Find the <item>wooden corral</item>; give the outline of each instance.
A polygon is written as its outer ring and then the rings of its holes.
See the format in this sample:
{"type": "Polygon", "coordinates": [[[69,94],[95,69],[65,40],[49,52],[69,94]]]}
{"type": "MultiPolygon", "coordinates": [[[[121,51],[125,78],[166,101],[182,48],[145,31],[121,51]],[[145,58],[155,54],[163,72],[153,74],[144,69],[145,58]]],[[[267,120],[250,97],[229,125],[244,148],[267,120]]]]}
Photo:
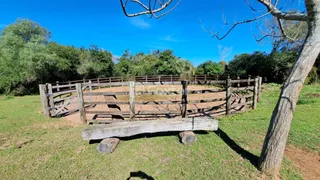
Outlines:
{"type": "Polygon", "coordinates": [[[80,112],[80,118],[84,123],[105,122],[112,120],[118,119],[122,120],[127,119],[133,120],[149,118],[153,117],[157,118],[166,117],[189,117],[209,115],[213,112],[219,112],[218,115],[235,113],[249,107],[255,109],[260,95],[261,83],[261,78],[250,78],[232,80],[228,78],[225,80],[216,80],[218,77],[208,76],[197,76],[182,80],[175,76],[165,76],[135,77],[138,81],[134,81],[124,82],[125,78],[110,78],[105,83],[105,79],[85,80],[80,83],[72,84],[72,81],[67,84],[43,85],[39,87],[45,115],[52,117],[66,115],[78,111],[80,112]],[[140,97],[158,97],[156,98],[142,98],[140,97]],[[158,87],[153,89],[149,87],[158,87]],[[152,106],[157,108],[150,108],[152,106]]]}

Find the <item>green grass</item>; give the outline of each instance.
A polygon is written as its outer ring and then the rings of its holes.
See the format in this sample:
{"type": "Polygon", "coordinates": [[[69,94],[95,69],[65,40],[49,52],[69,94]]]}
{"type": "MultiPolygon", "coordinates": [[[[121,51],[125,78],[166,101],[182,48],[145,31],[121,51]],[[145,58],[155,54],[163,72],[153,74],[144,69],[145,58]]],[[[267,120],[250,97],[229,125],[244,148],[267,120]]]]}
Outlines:
{"type": "MultiPolygon", "coordinates": [[[[39,96],[11,97],[1,96],[0,101],[0,179],[125,179],[129,177],[131,172],[141,171],[156,179],[244,179],[271,178],[264,176],[252,165],[248,159],[244,158],[235,151],[221,138],[223,134],[210,132],[197,134],[197,143],[190,145],[183,145],[179,143],[177,135],[150,137],[143,137],[135,139],[121,141],[117,148],[113,153],[105,155],[99,154],[95,149],[97,144],[91,144],[81,139],[81,132],[86,126],[72,127],[65,123],[65,119],[54,119],[44,118],[41,112],[39,96]]],[[[279,86],[273,85],[267,85],[263,93],[261,101],[256,110],[221,118],[219,124],[221,130],[241,148],[243,152],[247,151],[257,156],[259,155],[271,114],[279,94],[279,86]]],[[[320,92],[319,86],[305,86],[299,99],[304,102],[297,105],[288,142],[289,144],[312,151],[320,152],[320,112],[320,98],[313,95],[320,92]],[[312,104],[308,100],[312,96],[312,104]]],[[[289,159],[284,159],[281,171],[281,179],[302,179],[301,174],[289,159]]]]}

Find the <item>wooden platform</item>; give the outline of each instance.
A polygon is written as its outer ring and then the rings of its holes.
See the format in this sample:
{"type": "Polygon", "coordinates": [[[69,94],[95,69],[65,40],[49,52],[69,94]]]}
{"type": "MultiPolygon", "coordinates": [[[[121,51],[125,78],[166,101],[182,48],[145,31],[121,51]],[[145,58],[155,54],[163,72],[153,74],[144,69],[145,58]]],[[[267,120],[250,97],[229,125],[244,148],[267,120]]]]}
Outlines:
{"type": "Polygon", "coordinates": [[[218,121],[214,119],[207,117],[196,117],[194,118],[185,118],[163,119],[143,121],[130,121],[116,122],[108,124],[97,124],[91,125],[82,132],[82,138],[85,140],[92,140],[103,139],[111,137],[127,137],[139,134],[148,133],[166,132],[175,131],[185,131],[208,130],[218,130],[218,121]]]}

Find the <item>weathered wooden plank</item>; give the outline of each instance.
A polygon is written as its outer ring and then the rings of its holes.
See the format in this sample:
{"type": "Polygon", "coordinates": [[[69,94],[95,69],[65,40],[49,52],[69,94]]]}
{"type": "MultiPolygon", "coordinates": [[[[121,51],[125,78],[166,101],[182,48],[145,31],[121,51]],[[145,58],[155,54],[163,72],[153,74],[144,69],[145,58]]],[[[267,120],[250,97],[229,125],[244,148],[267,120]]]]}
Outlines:
{"type": "Polygon", "coordinates": [[[48,100],[46,93],[47,93],[47,89],[46,85],[41,85],[43,84],[39,85],[39,89],[40,95],[42,106],[43,112],[45,117],[50,117],[49,107],[48,100]]]}
{"type": "Polygon", "coordinates": [[[95,101],[91,102],[84,102],[85,105],[98,104],[130,104],[129,101],[95,101]]]}
{"type": "Polygon", "coordinates": [[[130,92],[129,97],[130,115],[130,119],[133,120],[135,115],[135,83],[134,81],[130,81],[129,90],[130,92]]]}
{"type": "Polygon", "coordinates": [[[181,111],[181,115],[184,119],[186,117],[187,109],[187,91],[188,93],[187,88],[187,86],[186,81],[182,81],[182,96],[181,105],[182,103],[181,111]]]}
{"type": "Polygon", "coordinates": [[[75,90],[70,90],[66,91],[62,91],[54,93],[51,95],[54,97],[61,95],[67,94],[74,93],[77,91],[75,90]]]}
{"type": "Polygon", "coordinates": [[[218,121],[207,117],[198,117],[196,118],[185,118],[165,119],[142,121],[131,121],[117,122],[109,124],[97,124],[91,125],[86,129],[82,131],[82,139],[87,140],[102,139],[112,137],[127,137],[139,134],[148,133],[164,132],[177,131],[184,131],[207,130],[218,130],[218,121]]]}
{"type": "Polygon", "coordinates": [[[119,143],[120,141],[120,139],[116,138],[107,138],[103,140],[102,140],[97,147],[98,148],[96,148],[99,153],[112,153],[119,143]]]}
{"type": "MultiPolygon", "coordinates": [[[[58,88],[62,88],[71,87],[75,87],[75,84],[67,84],[65,85],[58,85],[52,86],[53,89],[58,88]]],[[[72,83],[70,82],[72,81],[68,82],[68,83],[72,83]]]]}
{"type": "Polygon", "coordinates": [[[254,86],[249,86],[247,87],[242,87],[236,88],[238,87],[232,87],[231,90],[234,91],[247,90],[253,91],[254,90],[254,86]]]}
{"type": "Polygon", "coordinates": [[[82,84],[78,83],[76,85],[76,89],[78,98],[79,106],[80,117],[81,121],[83,124],[87,124],[86,114],[84,105],[83,101],[84,103],[83,97],[82,84]]]}
{"type": "Polygon", "coordinates": [[[52,116],[56,115],[55,114],[54,99],[52,95],[49,94],[53,94],[53,89],[51,84],[47,84],[48,91],[49,97],[48,97],[49,99],[50,111],[51,109],[50,114],[52,116]]]}
{"type": "Polygon", "coordinates": [[[262,77],[259,77],[258,86],[258,90],[257,94],[258,92],[257,97],[257,102],[260,102],[261,91],[262,85],[262,77]]]}
{"type": "Polygon", "coordinates": [[[236,103],[231,105],[231,108],[239,107],[240,106],[250,105],[254,102],[252,101],[247,101],[249,102],[240,103],[236,103]]]}
{"type": "Polygon", "coordinates": [[[188,100],[188,102],[189,104],[202,103],[215,102],[220,101],[224,101],[227,99],[225,98],[217,98],[213,99],[209,99],[197,100],[188,100]]]}
{"type": "Polygon", "coordinates": [[[231,80],[232,85],[233,84],[238,83],[250,82],[254,82],[254,79],[239,79],[235,80],[231,80]]]}
{"type": "Polygon", "coordinates": [[[253,101],[252,108],[253,110],[256,109],[258,96],[258,90],[259,82],[259,78],[257,77],[253,79],[256,80],[254,82],[254,86],[253,97],[253,101]]]}
{"type": "Polygon", "coordinates": [[[86,114],[104,114],[117,115],[130,114],[130,111],[88,111],[87,109],[86,114]]]}
{"type": "Polygon", "coordinates": [[[66,100],[70,100],[78,97],[75,95],[74,96],[70,96],[62,98],[54,98],[53,100],[54,102],[58,102],[66,100]]]}
{"type": "Polygon", "coordinates": [[[135,104],[144,105],[155,105],[170,104],[179,104],[182,102],[177,100],[167,101],[161,101],[155,100],[157,101],[136,101],[135,104]]]}
{"type": "Polygon", "coordinates": [[[231,91],[232,93],[231,84],[231,79],[228,78],[226,81],[226,113],[227,115],[230,114],[231,102],[231,91]]]}

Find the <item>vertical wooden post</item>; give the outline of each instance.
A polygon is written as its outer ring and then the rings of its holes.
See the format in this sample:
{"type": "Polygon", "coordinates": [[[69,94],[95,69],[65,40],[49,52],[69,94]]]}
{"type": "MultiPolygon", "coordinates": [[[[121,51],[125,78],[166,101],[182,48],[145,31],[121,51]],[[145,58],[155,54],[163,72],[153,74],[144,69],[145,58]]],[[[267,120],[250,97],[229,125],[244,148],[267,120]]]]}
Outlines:
{"type": "Polygon", "coordinates": [[[111,77],[109,77],[109,87],[111,87],[111,77]]]}
{"type": "Polygon", "coordinates": [[[254,80],[254,86],[253,97],[253,101],[252,108],[253,110],[256,109],[258,94],[258,83],[259,79],[257,76],[254,80]]]}
{"type": "Polygon", "coordinates": [[[101,88],[100,85],[100,78],[97,78],[98,88],[100,89],[101,88]]]}
{"type": "Polygon", "coordinates": [[[121,76],[121,85],[123,88],[123,84],[124,80],[123,76],[121,76]]]}
{"type": "Polygon", "coordinates": [[[258,90],[257,94],[258,92],[257,98],[257,102],[260,102],[261,89],[262,85],[262,77],[257,77],[259,78],[258,83],[258,90]]]}
{"type": "Polygon", "coordinates": [[[248,75],[248,88],[250,86],[251,76],[252,75],[248,75]]]}
{"type": "Polygon", "coordinates": [[[89,88],[90,98],[90,102],[92,102],[92,94],[91,96],[92,88],[92,82],[93,81],[89,80],[89,88]]]}
{"type": "Polygon", "coordinates": [[[219,80],[219,76],[217,74],[216,76],[216,80],[219,80]]]}
{"type": "MultiPolygon", "coordinates": [[[[240,82],[238,82],[237,85],[238,89],[240,86],[240,82]]],[[[237,80],[240,81],[240,77],[238,76],[237,75],[237,80]]]]}
{"type": "Polygon", "coordinates": [[[69,89],[72,89],[71,84],[70,80],[69,82],[68,80],[69,89]]]}
{"type": "Polygon", "coordinates": [[[173,82],[173,78],[171,74],[170,76],[171,78],[171,82],[173,82]]]}
{"type": "Polygon", "coordinates": [[[76,89],[78,100],[79,105],[80,119],[83,124],[87,124],[86,114],[85,112],[84,101],[83,97],[82,84],[80,83],[76,83],[76,89]]]}
{"type": "Polygon", "coordinates": [[[181,111],[182,109],[181,114],[182,118],[185,118],[186,117],[187,107],[187,83],[184,79],[184,81],[181,81],[182,87],[182,100],[181,105],[182,103],[181,111]]]}
{"type": "Polygon", "coordinates": [[[204,77],[204,81],[206,81],[206,74],[204,77]]]}
{"type": "Polygon", "coordinates": [[[45,117],[50,117],[49,107],[48,104],[48,100],[46,92],[47,92],[47,88],[46,85],[41,84],[40,86],[39,84],[39,89],[41,101],[44,114],[45,117]]]}
{"type": "Polygon", "coordinates": [[[59,81],[56,81],[57,90],[59,93],[60,90],[59,85],[59,81]]]}
{"type": "Polygon", "coordinates": [[[161,76],[159,75],[158,77],[158,81],[161,82],[161,76]]]}
{"type": "Polygon", "coordinates": [[[148,82],[148,76],[145,77],[146,82],[148,82]]]}
{"type": "Polygon", "coordinates": [[[231,110],[231,80],[229,76],[228,76],[226,80],[226,113],[227,115],[230,114],[231,110]]]}
{"type": "Polygon", "coordinates": [[[135,114],[135,81],[130,81],[129,84],[129,91],[130,89],[129,95],[130,111],[130,120],[134,120],[135,114]]]}
{"type": "Polygon", "coordinates": [[[83,78],[83,83],[85,83],[85,78],[83,78]]]}
{"type": "Polygon", "coordinates": [[[50,111],[49,109],[50,115],[50,117],[54,116],[55,114],[54,104],[53,95],[52,85],[51,84],[47,84],[48,94],[48,96],[47,96],[49,99],[50,111]]]}

